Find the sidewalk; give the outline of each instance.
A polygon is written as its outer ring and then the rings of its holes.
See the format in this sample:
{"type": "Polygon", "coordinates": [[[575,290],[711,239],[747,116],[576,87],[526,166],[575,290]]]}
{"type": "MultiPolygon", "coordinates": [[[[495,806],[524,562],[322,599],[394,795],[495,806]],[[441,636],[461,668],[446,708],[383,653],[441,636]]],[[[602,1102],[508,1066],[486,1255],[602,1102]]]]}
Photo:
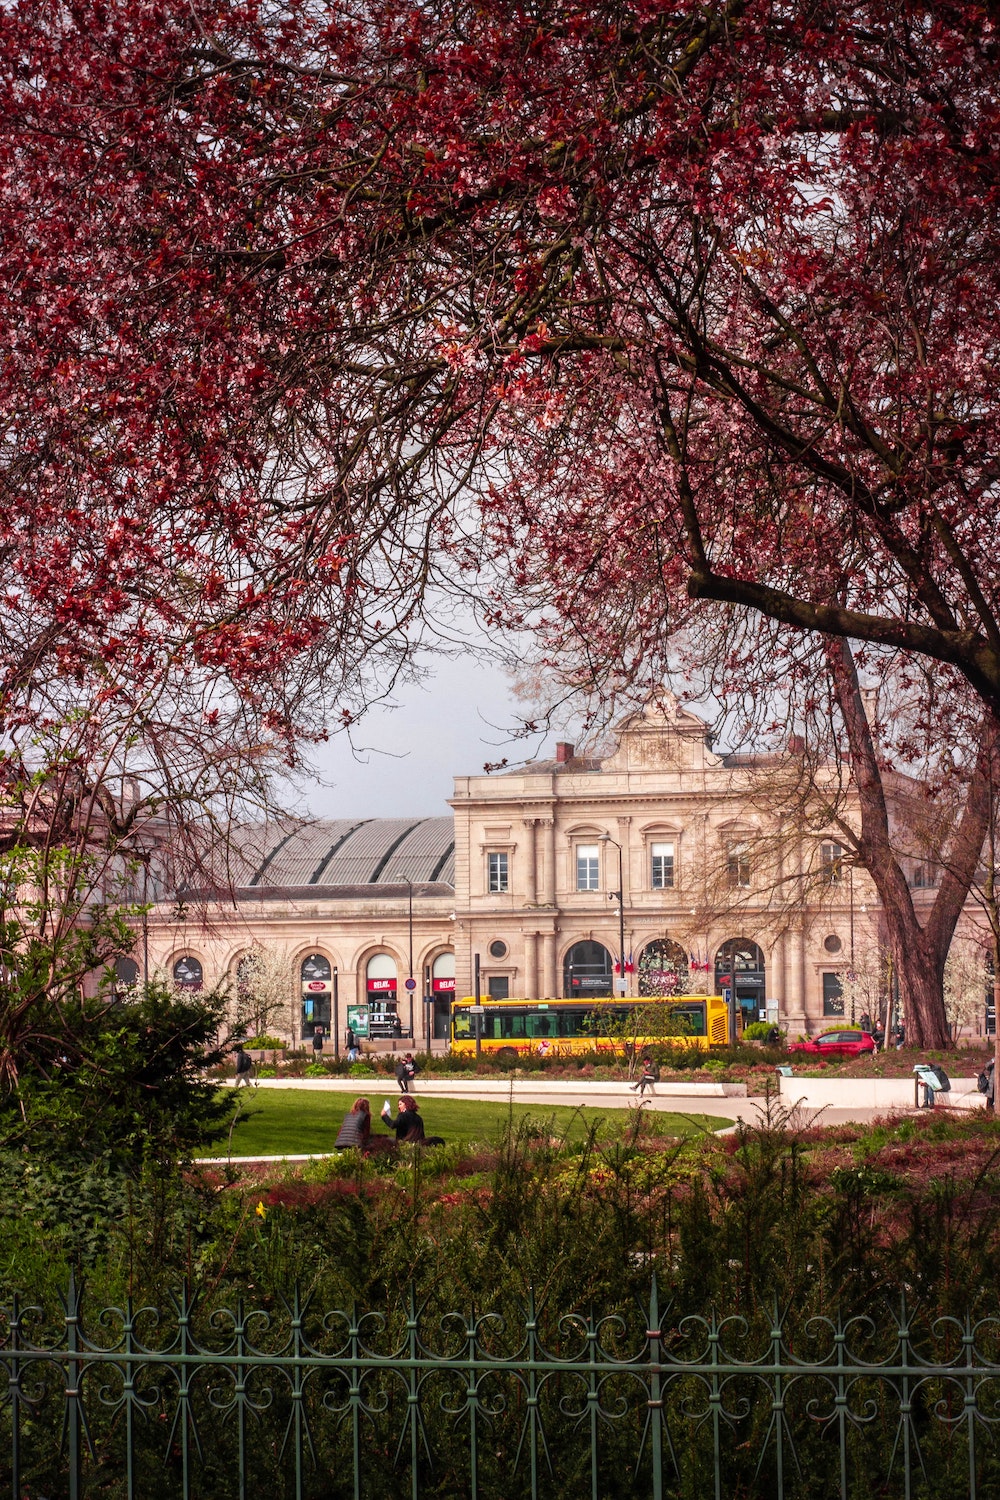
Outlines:
{"type": "MultiPolygon", "coordinates": [[[[638,1104],[657,1111],[689,1115],[703,1115],[754,1124],[763,1116],[765,1100],[761,1097],[747,1097],[744,1084],[660,1082],[640,1100],[626,1082],[582,1082],[523,1078],[510,1080],[418,1078],[412,1091],[417,1098],[470,1098],[486,1102],[514,1101],[543,1107],[554,1104],[593,1108],[632,1108],[638,1104]]],[[[848,1098],[843,1104],[802,1105],[797,1114],[797,1124],[835,1125],[845,1123],[867,1123],[891,1113],[914,1112],[899,1106],[879,1107],[848,1098]]],[[[255,1087],[327,1092],[355,1096],[367,1092],[396,1097],[399,1091],[393,1079],[260,1079],[255,1087]]],[[[789,1108],[789,1100],[781,1100],[782,1108],[789,1108]]]]}

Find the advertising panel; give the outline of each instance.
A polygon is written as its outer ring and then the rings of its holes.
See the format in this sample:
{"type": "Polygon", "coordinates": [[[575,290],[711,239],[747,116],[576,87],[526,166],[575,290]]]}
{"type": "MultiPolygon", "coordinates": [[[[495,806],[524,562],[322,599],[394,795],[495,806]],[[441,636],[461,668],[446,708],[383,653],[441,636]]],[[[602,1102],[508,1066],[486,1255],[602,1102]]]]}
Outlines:
{"type": "Polygon", "coordinates": [[[358,1038],[367,1038],[369,1034],[369,1009],[368,1005],[348,1004],[346,1008],[347,1020],[347,1025],[358,1038]]]}

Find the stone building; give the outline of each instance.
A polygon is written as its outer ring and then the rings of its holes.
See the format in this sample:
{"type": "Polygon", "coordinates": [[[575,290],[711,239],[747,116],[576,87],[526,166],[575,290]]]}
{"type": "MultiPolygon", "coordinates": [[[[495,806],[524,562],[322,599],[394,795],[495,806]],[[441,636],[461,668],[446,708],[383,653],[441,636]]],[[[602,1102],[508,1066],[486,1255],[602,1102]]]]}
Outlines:
{"type": "Polygon", "coordinates": [[[716,754],[703,721],[669,699],[663,708],[647,708],[617,725],[615,752],[602,758],[575,756],[571,745],[559,744],[555,758],[503,774],[456,777],[451,817],[294,822],[242,831],[226,894],[186,893],[182,907],[165,902],[150,914],[145,945],[150,964],[188,985],[238,979],[239,963],[256,947],[286,955],[290,1001],[286,1029],[298,1040],[359,1019],[386,1036],[397,1013],[405,1034],[444,1036],[451,996],[474,994],[477,970],[482,996],[667,994],[686,989],[717,992],[733,982],[746,1017],[777,1016],[792,1034],[819,1029],[844,1011],[840,985],[855,952],[877,941],[877,905],[868,877],[845,861],[835,832],[818,813],[814,770],[811,796],[803,796],[801,753],[756,758],[716,754]]]}

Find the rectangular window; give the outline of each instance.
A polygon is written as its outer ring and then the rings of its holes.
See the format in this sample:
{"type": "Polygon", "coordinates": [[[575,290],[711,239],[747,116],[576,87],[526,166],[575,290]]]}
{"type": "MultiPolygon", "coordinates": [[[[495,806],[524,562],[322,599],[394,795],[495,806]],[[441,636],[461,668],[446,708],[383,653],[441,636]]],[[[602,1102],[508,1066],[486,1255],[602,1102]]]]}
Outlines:
{"type": "Polygon", "coordinates": [[[745,888],[750,886],[750,859],[746,844],[737,844],[730,846],[727,863],[729,886],[736,888],[745,888]]]}
{"type": "Polygon", "coordinates": [[[599,851],[597,845],[581,845],[576,847],[576,863],[577,875],[576,888],[580,891],[595,891],[599,889],[599,851]]]}
{"type": "Polygon", "coordinates": [[[651,848],[651,881],[653,889],[665,889],[674,887],[675,852],[673,843],[652,843],[651,848]]]}
{"type": "Polygon", "coordinates": [[[912,886],[917,889],[932,888],[936,885],[936,868],[932,865],[921,863],[914,866],[912,877],[912,886]]]}
{"type": "Polygon", "coordinates": [[[844,1002],[841,979],[838,973],[825,972],[822,976],[823,988],[823,1016],[828,1017],[844,1017],[844,1002]]]}
{"type": "Polygon", "coordinates": [[[509,855],[505,852],[490,852],[488,856],[488,892],[493,893],[507,892],[509,888],[509,855]]]}
{"type": "Polygon", "coordinates": [[[507,999],[509,995],[509,976],[488,976],[488,993],[490,998],[496,1000],[507,999]]]}
{"type": "Polygon", "coordinates": [[[826,842],[821,845],[821,876],[824,883],[829,884],[838,884],[842,881],[844,849],[838,843],[826,842]]]}

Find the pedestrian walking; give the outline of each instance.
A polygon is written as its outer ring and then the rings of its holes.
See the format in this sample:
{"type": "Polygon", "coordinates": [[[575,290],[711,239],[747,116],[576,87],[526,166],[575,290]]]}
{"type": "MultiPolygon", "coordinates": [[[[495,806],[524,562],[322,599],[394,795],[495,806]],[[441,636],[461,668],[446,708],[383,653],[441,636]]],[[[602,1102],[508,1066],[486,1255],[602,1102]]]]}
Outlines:
{"type": "Polygon", "coordinates": [[[253,1060],[240,1043],[235,1054],[235,1085],[236,1089],[242,1084],[250,1086],[252,1079],[253,1060]]]}

